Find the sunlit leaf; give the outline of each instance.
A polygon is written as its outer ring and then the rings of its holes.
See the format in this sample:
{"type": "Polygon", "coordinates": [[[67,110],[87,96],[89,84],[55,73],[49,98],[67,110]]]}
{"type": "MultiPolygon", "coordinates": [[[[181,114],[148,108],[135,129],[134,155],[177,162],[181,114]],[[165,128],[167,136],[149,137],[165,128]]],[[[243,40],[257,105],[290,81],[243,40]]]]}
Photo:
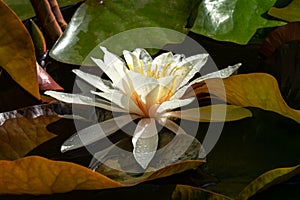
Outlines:
{"type": "Polygon", "coordinates": [[[192,199],[205,200],[209,199],[220,200],[231,200],[233,199],[224,195],[220,194],[204,189],[190,186],[184,185],[176,185],[175,189],[172,194],[172,199],[175,200],[188,200],[192,199]]]}
{"type": "Polygon", "coordinates": [[[281,95],[278,86],[277,82],[275,78],[268,74],[260,73],[253,73],[249,74],[244,74],[232,76],[228,78],[223,80],[226,92],[224,94],[224,89],[222,84],[218,84],[218,80],[214,79],[207,80],[206,85],[197,88],[197,84],[194,85],[195,91],[196,94],[203,93],[209,93],[216,96],[222,100],[226,101],[232,105],[255,107],[274,112],[278,113],[284,116],[292,119],[300,123],[300,111],[291,108],[286,104],[281,95]]]}
{"type": "Polygon", "coordinates": [[[229,0],[217,0],[215,1],[205,0],[201,2],[198,12],[198,15],[192,29],[193,32],[207,36],[216,40],[227,41],[234,42],[240,44],[247,44],[258,28],[270,27],[284,25],[284,23],[279,21],[271,20],[267,20],[261,16],[270,9],[270,7],[277,1],[273,0],[266,1],[254,0],[256,1],[237,0],[233,1],[229,0]]]}
{"type": "Polygon", "coordinates": [[[281,19],[289,22],[293,22],[300,21],[300,14],[299,16],[300,8],[300,1],[298,0],[292,0],[287,6],[283,8],[279,8],[273,7],[268,11],[268,14],[279,19],[281,19]]]}
{"type": "Polygon", "coordinates": [[[10,75],[15,81],[31,94],[38,99],[40,99],[36,67],[36,61],[34,47],[30,36],[27,30],[23,24],[15,14],[7,6],[3,1],[0,1],[0,27],[2,27],[0,31],[0,56],[0,64],[10,75]]]}
{"type": "Polygon", "coordinates": [[[198,107],[200,108],[194,108],[186,110],[176,111],[170,112],[169,115],[171,116],[193,121],[206,122],[215,122],[234,121],[239,120],[247,117],[251,117],[252,116],[251,111],[245,108],[240,107],[240,106],[221,104],[217,104],[217,105],[198,107]]]}
{"type": "MultiPolygon", "coordinates": [[[[88,0],[82,4],[73,16],[66,30],[62,36],[51,51],[50,56],[59,61],[66,63],[78,64],[81,65],[84,60],[93,49],[110,37],[127,30],[139,28],[154,27],[169,28],[181,32],[187,32],[186,25],[190,12],[198,1],[188,1],[180,0],[176,1],[168,0],[164,1],[152,0],[141,1],[137,0],[119,1],[108,1],[88,0]]],[[[126,35],[115,37],[102,45],[107,47],[115,53],[120,54],[125,49],[130,50],[137,47],[142,47],[161,48],[167,43],[181,42],[184,38],[183,35],[172,32],[172,34],[165,30],[153,28],[130,32],[126,35]]],[[[90,65],[93,64],[90,60],[90,65]]]]}
{"type": "Polygon", "coordinates": [[[237,199],[244,200],[248,199],[252,196],[258,192],[265,190],[275,184],[279,184],[280,183],[288,180],[292,177],[300,174],[300,165],[298,165],[294,167],[283,168],[279,168],[271,170],[263,174],[257,178],[244,188],[241,193],[237,196],[237,199]]]}
{"type": "Polygon", "coordinates": [[[0,161],[0,194],[48,194],[68,192],[73,190],[96,189],[119,187],[123,185],[87,168],[73,163],[57,161],[53,161],[37,156],[31,156],[12,161],[0,161]]]}

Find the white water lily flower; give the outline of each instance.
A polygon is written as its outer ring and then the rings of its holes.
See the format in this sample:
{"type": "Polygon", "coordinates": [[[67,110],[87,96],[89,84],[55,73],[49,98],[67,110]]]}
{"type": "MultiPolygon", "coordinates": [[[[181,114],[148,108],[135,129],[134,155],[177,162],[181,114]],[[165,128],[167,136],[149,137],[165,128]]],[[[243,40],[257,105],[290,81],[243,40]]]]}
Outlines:
{"type": "MultiPolygon", "coordinates": [[[[172,110],[188,105],[195,100],[195,97],[183,98],[184,93],[193,84],[211,78],[225,78],[229,76],[239,68],[240,64],[235,65],[219,71],[206,75],[189,82],[194,76],[204,65],[208,58],[208,54],[199,54],[187,58],[178,54],[174,55],[170,52],[164,53],[152,59],[146,50],[142,49],[136,49],[132,52],[126,51],[123,52],[126,63],[122,61],[119,57],[111,53],[104,47],[100,47],[104,53],[104,60],[93,58],[92,59],[109,78],[111,81],[105,80],[99,77],[77,70],[73,70],[75,74],[96,88],[101,92],[91,91],[95,96],[101,97],[94,100],[90,97],[77,94],[68,94],[52,91],[44,92],[48,95],[65,102],[93,105],[110,111],[124,113],[119,116],[84,129],[84,133],[80,131],[67,140],[62,146],[62,152],[78,148],[104,138],[121,128],[133,120],[140,118],[132,137],[133,151],[133,155],[137,161],[145,170],[154,156],[158,146],[158,135],[156,127],[156,122],[160,123],[164,126],[172,131],[179,130],[179,126],[171,121],[170,117],[179,117],[197,121],[198,117],[193,116],[194,109],[186,110],[181,117],[179,111],[172,112],[172,110]],[[100,126],[103,132],[98,132],[100,126]]],[[[174,134],[182,134],[183,130],[179,132],[174,134]]]]}

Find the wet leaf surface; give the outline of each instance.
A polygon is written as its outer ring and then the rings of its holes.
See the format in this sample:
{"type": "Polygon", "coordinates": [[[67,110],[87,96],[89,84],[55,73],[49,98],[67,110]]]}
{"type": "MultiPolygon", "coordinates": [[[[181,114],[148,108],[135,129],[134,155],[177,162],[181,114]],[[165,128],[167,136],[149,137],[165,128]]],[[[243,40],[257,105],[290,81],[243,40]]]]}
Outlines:
{"type": "Polygon", "coordinates": [[[199,8],[198,13],[196,20],[192,29],[193,32],[207,36],[212,38],[216,40],[225,41],[229,41],[234,42],[240,44],[247,44],[258,28],[277,26],[284,25],[284,23],[279,21],[271,20],[261,17],[266,12],[272,7],[275,2],[274,0],[270,1],[259,1],[259,0],[248,2],[250,1],[240,0],[233,1],[229,0],[221,0],[219,1],[202,1],[199,8]]]}
{"type": "MultiPolygon", "coordinates": [[[[153,27],[170,28],[182,32],[187,32],[185,26],[191,11],[197,2],[193,1],[185,1],[181,0],[177,1],[157,1],[149,0],[141,2],[136,0],[124,1],[106,1],[88,0],[77,10],[63,35],[52,49],[49,55],[60,62],[81,65],[84,60],[90,52],[102,42],[112,36],[127,30],[146,27],[153,27]]],[[[106,47],[115,53],[120,54],[125,49],[132,49],[138,46],[149,46],[159,48],[168,43],[181,42],[184,38],[175,34],[167,34],[168,32],[154,30],[147,34],[148,30],[136,33],[125,36],[121,39],[116,37],[106,43],[106,47]],[[129,36],[131,38],[125,38],[129,36]],[[161,35],[158,37],[154,36],[161,35]]],[[[91,65],[92,61],[86,62],[91,65]]]]}

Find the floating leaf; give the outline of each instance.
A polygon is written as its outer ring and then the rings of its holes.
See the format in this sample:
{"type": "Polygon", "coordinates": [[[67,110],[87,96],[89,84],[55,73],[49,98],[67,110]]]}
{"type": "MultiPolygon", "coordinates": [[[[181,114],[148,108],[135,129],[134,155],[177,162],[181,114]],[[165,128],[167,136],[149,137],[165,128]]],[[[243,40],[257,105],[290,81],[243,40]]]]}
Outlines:
{"type": "MultiPolygon", "coordinates": [[[[197,1],[187,0],[176,0],[178,1],[168,0],[163,1],[153,0],[140,1],[138,0],[116,1],[108,1],[88,0],[82,4],[73,16],[65,32],[50,52],[50,56],[59,61],[66,63],[81,65],[90,52],[101,43],[118,55],[125,49],[129,50],[138,47],[161,48],[168,43],[180,42],[184,39],[184,35],[178,34],[177,32],[163,29],[153,28],[155,27],[168,28],[182,32],[187,32],[185,26],[190,13],[197,1]],[[110,40],[104,41],[107,39],[126,30],[132,30],[124,35],[119,35],[110,40]],[[133,30],[131,29],[144,28],[144,29],[133,30]],[[101,42],[106,42],[105,45],[101,42]]],[[[90,65],[94,64],[90,61],[90,65]]]]}
{"type": "Polygon", "coordinates": [[[277,26],[284,25],[285,23],[279,21],[271,20],[267,20],[261,16],[275,3],[275,0],[264,1],[256,0],[255,1],[237,0],[233,1],[229,0],[219,0],[213,1],[205,0],[200,3],[197,17],[193,27],[192,28],[193,32],[207,36],[216,40],[227,41],[234,42],[240,44],[247,44],[258,28],[272,27],[277,26]]]}
{"type": "Polygon", "coordinates": [[[288,180],[294,176],[300,174],[300,165],[298,165],[294,167],[283,168],[279,168],[271,170],[263,174],[257,178],[244,188],[242,192],[237,196],[237,199],[242,200],[246,200],[258,192],[263,192],[261,191],[265,190],[275,184],[278,184],[288,180]]]}
{"type": "Polygon", "coordinates": [[[181,200],[200,199],[205,199],[224,200],[233,200],[233,199],[224,195],[213,192],[205,189],[199,188],[194,187],[185,185],[176,185],[175,189],[172,194],[172,199],[175,200],[181,200]]]}
{"type": "Polygon", "coordinates": [[[0,159],[12,160],[22,157],[34,148],[46,141],[56,136],[47,130],[46,126],[53,122],[57,121],[59,119],[58,114],[62,114],[70,112],[71,108],[63,104],[59,104],[51,103],[53,104],[48,104],[33,106],[22,109],[12,111],[3,113],[0,113],[0,159]]]}
{"type": "Polygon", "coordinates": [[[293,22],[300,21],[300,14],[299,16],[300,8],[300,1],[298,0],[292,0],[287,6],[283,8],[279,8],[273,7],[268,11],[268,14],[279,19],[281,19],[289,22],[293,22]]]}
{"type": "Polygon", "coordinates": [[[200,108],[194,108],[185,110],[177,111],[170,112],[169,115],[175,117],[188,120],[202,122],[222,122],[227,121],[225,122],[239,120],[248,117],[252,117],[251,111],[245,108],[239,106],[222,104],[215,104],[217,105],[198,107],[200,108]],[[198,117],[198,113],[200,114],[198,117]]]}
{"type": "Polygon", "coordinates": [[[277,82],[275,78],[268,74],[260,73],[253,73],[247,74],[235,75],[223,80],[224,85],[220,84],[218,79],[214,79],[206,80],[206,85],[198,88],[196,83],[194,86],[196,94],[205,93],[209,93],[216,96],[222,100],[226,101],[232,105],[255,107],[270,111],[276,112],[284,116],[292,119],[300,123],[300,111],[291,108],[286,104],[281,95],[277,82]],[[224,91],[224,87],[225,85],[225,94],[224,91]]]}
{"type": "Polygon", "coordinates": [[[68,192],[73,190],[96,189],[119,187],[123,185],[87,168],[73,163],[57,161],[53,161],[37,156],[31,156],[12,161],[0,161],[0,194],[48,194],[68,192]]]}
{"type": "MultiPolygon", "coordinates": [[[[292,120],[284,117],[276,113],[266,111],[256,108],[251,108],[254,117],[238,121],[225,123],[217,143],[212,150],[207,154],[206,161],[201,167],[204,173],[211,174],[218,180],[204,188],[234,198],[249,184],[255,179],[264,173],[275,168],[295,166],[300,163],[299,153],[300,137],[299,133],[300,129],[300,125],[292,120]]],[[[220,126],[216,123],[212,124],[201,124],[197,138],[202,138],[206,131],[208,126],[220,126]]],[[[272,186],[278,183],[272,182],[272,186]]],[[[266,182],[266,187],[269,185],[266,182]]]]}
{"type": "Polygon", "coordinates": [[[40,144],[56,136],[52,132],[47,131],[46,126],[51,123],[58,120],[60,118],[57,116],[41,116],[33,119],[21,118],[8,119],[0,128],[0,159],[13,160],[22,157],[31,150],[40,144]]]}
{"type": "Polygon", "coordinates": [[[0,27],[2,27],[0,31],[0,56],[0,64],[10,75],[16,82],[31,94],[38,99],[40,99],[37,74],[36,67],[36,61],[34,47],[30,36],[27,30],[23,24],[19,19],[7,5],[2,1],[0,1],[0,27]]]}

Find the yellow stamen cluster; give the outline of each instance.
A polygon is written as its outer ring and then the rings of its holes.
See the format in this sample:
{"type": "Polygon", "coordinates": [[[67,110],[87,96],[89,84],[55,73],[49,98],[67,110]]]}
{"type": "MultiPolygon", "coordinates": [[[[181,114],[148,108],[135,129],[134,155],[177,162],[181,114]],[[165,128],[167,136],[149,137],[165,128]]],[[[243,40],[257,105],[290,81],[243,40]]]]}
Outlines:
{"type": "Polygon", "coordinates": [[[174,75],[174,73],[180,68],[176,66],[175,65],[169,73],[167,73],[168,69],[173,63],[174,62],[170,62],[163,66],[163,67],[160,71],[157,64],[156,64],[155,69],[153,69],[151,67],[151,63],[152,62],[148,61],[147,66],[147,72],[145,72],[145,67],[141,60],[140,62],[139,60],[139,65],[137,66],[133,66],[129,64],[127,64],[130,70],[141,74],[142,75],[148,77],[152,77],[156,79],[168,76],[174,75]]]}

